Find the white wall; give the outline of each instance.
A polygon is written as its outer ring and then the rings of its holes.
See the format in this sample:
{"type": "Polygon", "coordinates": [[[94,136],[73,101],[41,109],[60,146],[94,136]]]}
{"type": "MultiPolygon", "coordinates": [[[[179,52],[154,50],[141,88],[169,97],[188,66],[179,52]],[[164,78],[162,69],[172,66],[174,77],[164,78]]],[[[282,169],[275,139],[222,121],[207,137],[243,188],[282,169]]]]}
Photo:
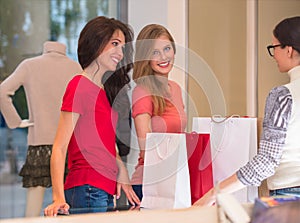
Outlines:
{"type": "MultiPolygon", "coordinates": [[[[185,54],[179,52],[183,52],[187,47],[187,0],[128,0],[128,22],[132,27],[134,31],[135,38],[143,27],[148,24],[155,23],[160,24],[166,27],[170,32],[174,38],[176,43],[177,48],[177,52],[174,67],[170,75],[170,79],[175,80],[182,88],[184,93],[186,89],[186,76],[185,72],[186,68],[186,61],[185,54]]],[[[135,133],[133,131],[132,147],[131,151],[128,157],[127,164],[128,169],[130,176],[134,169],[134,167],[137,162],[138,154],[139,150],[137,144],[136,138],[134,137],[135,133]]]]}
{"type": "MultiPolygon", "coordinates": [[[[186,0],[144,0],[128,0],[128,23],[133,27],[134,31],[136,37],[139,31],[146,25],[152,23],[157,23],[165,26],[170,31],[173,36],[178,47],[184,49],[186,48],[187,38],[186,39],[187,31],[187,16],[186,14],[187,6],[186,0]]],[[[183,54],[178,53],[176,56],[175,68],[171,74],[170,78],[178,82],[185,90],[185,84],[186,84],[184,71],[185,69],[185,59],[183,54]]]]}

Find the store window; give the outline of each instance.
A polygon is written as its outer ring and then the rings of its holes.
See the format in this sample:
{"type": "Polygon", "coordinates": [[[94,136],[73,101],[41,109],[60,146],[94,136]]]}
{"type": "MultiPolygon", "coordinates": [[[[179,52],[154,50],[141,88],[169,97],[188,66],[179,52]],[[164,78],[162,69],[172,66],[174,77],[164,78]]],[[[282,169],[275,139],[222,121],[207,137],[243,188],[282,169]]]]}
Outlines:
{"type": "MultiPolygon", "coordinates": [[[[126,22],[127,8],[127,0],[28,0],[24,1],[18,0],[0,0],[0,83],[10,75],[18,65],[24,59],[36,56],[42,53],[43,43],[48,40],[57,41],[63,43],[67,46],[67,55],[77,61],[77,41],[81,30],[87,21],[97,16],[102,15],[119,19],[126,22]]],[[[27,149],[27,134],[26,129],[12,129],[7,128],[5,120],[0,112],[0,214],[0,218],[6,218],[23,217],[25,212],[26,200],[26,190],[22,187],[21,178],[17,175],[25,160],[27,149]]],[[[13,97],[13,101],[20,115],[24,120],[28,115],[24,90],[20,88],[13,97]]],[[[44,206],[50,203],[52,199],[51,194],[51,188],[45,194],[44,206]]]]}

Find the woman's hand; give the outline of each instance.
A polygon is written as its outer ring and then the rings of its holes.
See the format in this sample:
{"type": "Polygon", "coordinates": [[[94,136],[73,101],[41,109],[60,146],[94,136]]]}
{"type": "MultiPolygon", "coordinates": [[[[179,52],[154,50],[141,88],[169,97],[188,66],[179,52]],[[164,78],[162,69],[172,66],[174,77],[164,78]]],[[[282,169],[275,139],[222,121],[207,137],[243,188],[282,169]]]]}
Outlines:
{"type": "Polygon", "coordinates": [[[214,193],[214,188],[213,188],[207,192],[207,193],[193,204],[193,206],[210,206],[214,204],[216,200],[215,191],[214,193]]]}
{"type": "Polygon", "coordinates": [[[133,190],[131,185],[129,184],[119,183],[118,181],[117,186],[117,199],[119,199],[121,194],[121,189],[123,190],[130,204],[134,206],[138,205],[138,206],[140,205],[140,201],[138,197],[135,193],[134,190],[133,190]]]}
{"type": "Polygon", "coordinates": [[[129,176],[126,168],[124,164],[119,155],[117,155],[116,158],[119,171],[119,173],[117,179],[117,199],[119,199],[121,194],[121,189],[123,190],[128,200],[133,206],[138,205],[140,205],[140,201],[138,197],[135,193],[130,184],[129,176]]]}
{"type": "Polygon", "coordinates": [[[205,195],[193,204],[193,206],[209,206],[214,204],[216,200],[216,194],[219,193],[231,193],[237,191],[246,187],[238,178],[236,173],[234,173],[234,174],[222,181],[223,182],[218,183],[217,187],[215,188],[210,189],[205,195]]]}
{"type": "Polygon", "coordinates": [[[53,202],[53,203],[47,206],[44,210],[44,216],[52,216],[56,217],[58,213],[59,214],[68,215],[69,213],[69,211],[68,211],[70,207],[69,206],[66,202],[53,202]]]}

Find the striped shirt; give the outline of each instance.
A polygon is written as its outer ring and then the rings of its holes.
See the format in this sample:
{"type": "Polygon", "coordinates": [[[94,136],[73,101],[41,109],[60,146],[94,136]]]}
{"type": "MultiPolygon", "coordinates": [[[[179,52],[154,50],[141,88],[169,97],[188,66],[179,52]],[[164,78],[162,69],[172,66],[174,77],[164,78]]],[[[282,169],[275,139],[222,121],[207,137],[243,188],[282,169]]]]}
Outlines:
{"type": "Polygon", "coordinates": [[[292,97],[289,89],[284,86],[280,86],[272,89],[269,94],[266,101],[264,118],[263,125],[263,130],[259,146],[258,154],[244,166],[237,171],[237,177],[243,184],[248,185],[259,186],[263,180],[271,176],[275,173],[275,168],[279,166],[283,151],[283,147],[285,142],[288,125],[291,115],[292,101],[292,97]]]}

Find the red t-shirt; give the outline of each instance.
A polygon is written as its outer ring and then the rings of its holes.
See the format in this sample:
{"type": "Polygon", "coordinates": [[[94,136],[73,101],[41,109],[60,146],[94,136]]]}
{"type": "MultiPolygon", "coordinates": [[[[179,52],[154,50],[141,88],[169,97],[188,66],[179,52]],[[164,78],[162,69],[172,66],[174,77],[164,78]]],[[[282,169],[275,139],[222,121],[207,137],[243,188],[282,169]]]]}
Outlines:
{"type": "Polygon", "coordinates": [[[69,170],[64,187],[66,189],[87,184],[91,185],[106,191],[110,194],[115,194],[116,186],[116,181],[118,170],[116,161],[115,134],[117,119],[117,113],[111,107],[107,98],[105,91],[85,77],[81,75],[76,75],[69,83],[63,98],[62,111],[72,112],[80,114],[79,118],[76,125],[68,146],[68,166],[69,170]]]}

